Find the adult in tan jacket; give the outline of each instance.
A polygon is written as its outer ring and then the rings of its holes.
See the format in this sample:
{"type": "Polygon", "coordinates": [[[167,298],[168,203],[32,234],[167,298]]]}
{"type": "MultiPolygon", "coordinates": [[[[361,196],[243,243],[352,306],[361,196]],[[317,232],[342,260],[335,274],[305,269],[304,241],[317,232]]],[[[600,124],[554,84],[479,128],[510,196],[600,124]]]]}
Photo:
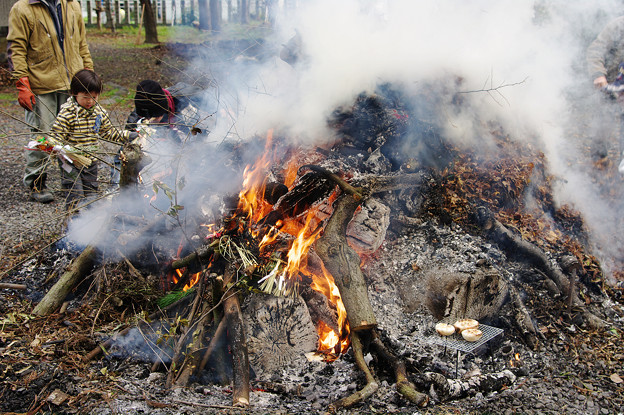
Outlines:
{"type": "MultiPolygon", "coordinates": [[[[67,99],[72,76],[81,69],[93,69],[93,63],[86,40],[86,33],[80,3],[76,0],[18,0],[13,6],[9,15],[9,30],[7,38],[7,53],[13,77],[19,93],[18,101],[25,110],[26,122],[34,132],[45,132],[49,131],[62,105],[67,99]]],[[[46,170],[49,159],[48,153],[32,150],[26,150],[26,165],[24,179],[24,184],[32,191],[31,196],[36,201],[45,203],[53,201],[53,196],[46,188],[46,170]]]]}

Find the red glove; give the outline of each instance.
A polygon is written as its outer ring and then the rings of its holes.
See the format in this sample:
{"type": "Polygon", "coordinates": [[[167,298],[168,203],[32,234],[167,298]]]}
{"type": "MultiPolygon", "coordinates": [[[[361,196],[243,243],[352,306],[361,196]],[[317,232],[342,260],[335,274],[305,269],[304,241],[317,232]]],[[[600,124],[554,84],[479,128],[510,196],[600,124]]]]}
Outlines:
{"type": "Polygon", "coordinates": [[[18,91],[18,101],[21,106],[26,109],[32,111],[36,101],[35,99],[35,95],[32,93],[28,77],[21,77],[16,83],[18,91]]]}

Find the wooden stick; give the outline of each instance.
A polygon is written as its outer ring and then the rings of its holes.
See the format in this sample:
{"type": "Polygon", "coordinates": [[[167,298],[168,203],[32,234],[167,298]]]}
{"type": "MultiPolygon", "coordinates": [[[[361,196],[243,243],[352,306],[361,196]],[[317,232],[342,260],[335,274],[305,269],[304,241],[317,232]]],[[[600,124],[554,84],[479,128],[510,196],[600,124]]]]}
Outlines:
{"type": "Polygon", "coordinates": [[[206,350],[200,363],[198,368],[198,372],[203,371],[209,360],[221,337],[225,331],[226,328],[225,319],[222,319],[219,323],[215,332],[206,350]]]}
{"type": "MultiPolygon", "coordinates": [[[[228,337],[232,353],[233,369],[233,406],[240,407],[249,407],[250,384],[249,365],[248,353],[244,331],[244,327],[239,299],[237,295],[229,295],[224,301],[224,315],[228,329],[228,337]]],[[[226,287],[233,277],[236,271],[230,269],[226,274],[224,285],[226,287]]]]}
{"type": "Polygon", "coordinates": [[[26,290],[27,288],[28,287],[24,284],[20,284],[4,283],[0,283],[0,289],[9,289],[22,290],[26,290]]]}
{"type": "Polygon", "coordinates": [[[350,336],[355,360],[356,364],[360,370],[364,372],[367,382],[364,388],[348,396],[337,401],[330,405],[329,409],[332,413],[341,408],[348,408],[370,397],[379,387],[365,361],[363,353],[363,347],[359,336],[357,332],[352,332],[350,336]]]}

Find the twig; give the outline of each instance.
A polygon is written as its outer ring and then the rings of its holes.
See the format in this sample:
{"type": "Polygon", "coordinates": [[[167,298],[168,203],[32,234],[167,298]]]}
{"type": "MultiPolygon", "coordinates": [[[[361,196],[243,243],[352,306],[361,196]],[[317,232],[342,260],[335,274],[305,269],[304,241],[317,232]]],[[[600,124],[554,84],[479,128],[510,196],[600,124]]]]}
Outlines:
{"type": "Polygon", "coordinates": [[[175,399],[171,401],[178,404],[182,404],[207,408],[226,409],[241,410],[245,410],[245,408],[235,407],[237,406],[217,405],[203,404],[194,402],[184,401],[175,399]]]}
{"type": "Polygon", "coordinates": [[[22,290],[26,290],[27,288],[28,287],[24,284],[20,284],[4,283],[0,283],[0,289],[9,289],[22,290]]]}

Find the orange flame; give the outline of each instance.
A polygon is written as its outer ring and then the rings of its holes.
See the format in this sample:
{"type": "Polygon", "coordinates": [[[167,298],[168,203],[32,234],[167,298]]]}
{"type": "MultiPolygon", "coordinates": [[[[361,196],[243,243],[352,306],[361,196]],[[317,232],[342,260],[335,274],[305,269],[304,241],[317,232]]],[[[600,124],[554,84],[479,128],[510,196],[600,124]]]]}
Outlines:
{"type": "Polygon", "coordinates": [[[261,158],[252,166],[246,166],[243,175],[243,189],[239,194],[239,210],[243,212],[247,215],[247,219],[257,221],[264,216],[271,210],[271,206],[264,201],[264,193],[266,185],[266,168],[270,165],[271,159],[271,148],[273,131],[269,129],[265,146],[265,150],[261,158]]]}
{"type": "MultiPolygon", "coordinates": [[[[184,286],[181,290],[185,292],[194,286],[199,280],[201,275],[201,271],[192,275],[189,280],[184,286]]],[[[174,274],[173,275],[173,280],[174,284],[177,284],[183,274],[183,270],[179,269],[176,269],[174,274]]]]}
{"type": "MultiPolygon", "coordinates": [[[[309,250],[320,234],[322,221],[331,215],[331,206],[337,195],[335,191],[324,203],[308,209],[305,215],[295,218],[288,218],[280,221],[263,234],[258,246],[261,253],[267,251],[280,235],[286,233],[295,237],[288,248],[286,265],[277,278],[278,286],[290,282],[296,282],[300,275],[306,275],[312,279],[311,287],[325,295],[336,307],[338,316],[337,321],[338,333],[324,323],[318,323],[319,350],[338,355],[345,352],[349,346],[347,314],[338,289],[331,274],[322,267],[322,275],[316,275],[307,267],[307,258],[309,250]]],[[[254,238],[260,238],[259,231],[253,227],[274,208],[264,199],[267,177],[267,171],[273,160],[272,155],[276,153],[272,148],[273,130],[268,130],[264,154],[252,165],[246,166],[243,175],[243,185],[239,195],[238,210],[245,217],[238,219],[239,231],[250,230],[254,238]]],[[[287,187],[291,189],[297,177],[298,158],[293,155],[286,164],[282,176],[287,187]]],[[[199,278],[199,274],[195,274],[184,289],[190,288],[199,278]]],[[[177,270],[178,277],[175,281],[182,275],[182,271],[177,270]]]]}

